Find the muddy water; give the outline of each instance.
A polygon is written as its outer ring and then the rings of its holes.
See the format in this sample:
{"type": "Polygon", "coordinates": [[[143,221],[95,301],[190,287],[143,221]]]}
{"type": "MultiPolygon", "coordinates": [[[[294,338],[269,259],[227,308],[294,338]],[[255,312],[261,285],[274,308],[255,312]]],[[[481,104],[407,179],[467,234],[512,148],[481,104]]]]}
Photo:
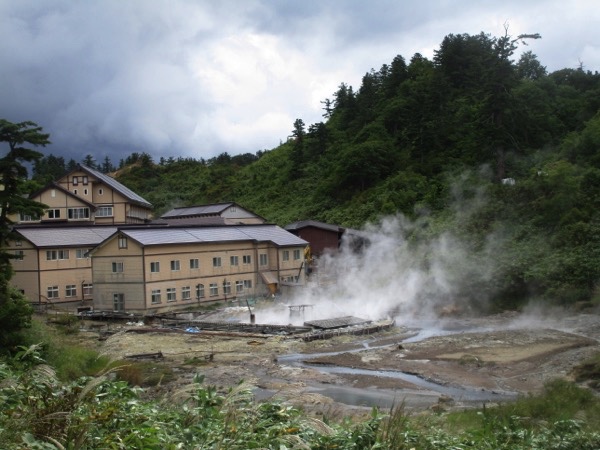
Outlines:
{"type": "MultiPolygon", "coordinates": [[[[397,343],[377,346],[370,346],[367,340],[361,346],[352,350],[309,354],[291,354],[278,357],[278,364],[314,369],[323,373],[332,374],[364,376],[393,379],[404,381],[413,385],[414,389],[395,389],[359,388],[314,382],[310,382],[308,390],[331,398],[337,402],[355,406],[390,408],[401,403],[407,406],[421,406],[438,402],[442,397],[465,403],[479,403],[505,401],[516,398],[517,393],[485,390],[479,388],[457,387],[446,386],[406,372],[387,370],[373,370],[339,366],[316,364],[311,364],[311,359],[338,355],[344,353],[356,353],[371,349],[377,349],[386,348],[397,345],[397,343]]],[[[458,332],[453,330],[438,330],[434,332],[423,330],[415,331],[412,335],[403,342],[415,342],[433,336],[452,334],[458,332]]]]}

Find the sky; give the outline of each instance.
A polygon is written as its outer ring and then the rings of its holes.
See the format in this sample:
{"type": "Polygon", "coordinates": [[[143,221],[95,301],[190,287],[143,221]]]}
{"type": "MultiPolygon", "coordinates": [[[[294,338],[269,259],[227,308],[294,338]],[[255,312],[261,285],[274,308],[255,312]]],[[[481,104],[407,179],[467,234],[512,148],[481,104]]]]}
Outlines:
{"type": "Polygon", "coordinates": [[[510,36],[538,32],[543,38],[520,48],[532,51],[549,72],[583,65],[584,70],[600,71],[600,10],[597,0],[573,0],[569,2],[549,0],[474,0],[79,0],[0,0],[0,117],[13,122],[31,120],[44,128],[53,143],[42,151],[78,161],[90,153],[101,163],[107,155],[115,163],[134,152],[148,152],[156,161],[161,157],[211,158],[224,152],[234,155],[272,149],[289,137],[295,120],[301,118],[307,126],[323,120],[322,100],[331,99],[341,82],[359,88],[364,73],[390,63],[397,54],[408,60],[417,52],[430,59],[446,35],[463,33],[502,36],[507,25],[510,36]]]}

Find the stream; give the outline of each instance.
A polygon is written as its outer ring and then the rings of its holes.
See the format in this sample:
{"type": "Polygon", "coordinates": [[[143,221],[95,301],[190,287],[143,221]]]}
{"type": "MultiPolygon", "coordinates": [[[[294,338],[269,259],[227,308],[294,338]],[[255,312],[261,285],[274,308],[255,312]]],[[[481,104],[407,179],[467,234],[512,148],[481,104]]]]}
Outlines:
{"type": "MultiPolygon", "coordinates": [[[[475,388],[446,386],[409,373],[392,370],[372,370],[333,365],[312,364],[310,360],[322,357],[333,356],[343,353],[356,353],[368,350],[386,348],[398,343],[376,346],[370,346],[366,340],[361,347],[350,350],[309,354],[294,354],[282,355],[278,357],[278,364],[317,370],[323,373],[364,376],[396,379],[414,384],[415,389],[394,389],[360,388],[316,382],[307,382],[307,391],[321,394],[343,404],[355,406],[389,408],[402,403],[407,406],[417,406],[430,405],[437,402],[442,396],[460,402],[483,403],[510,400],[516,398],[517,394],[512,392],[499,392],[475,388]]],[[[415,342],[433,334],[421,330],[403,341],[415,342]]],[[[451,334],[454,332],[445,330],[434,335],[451,334]]]]}

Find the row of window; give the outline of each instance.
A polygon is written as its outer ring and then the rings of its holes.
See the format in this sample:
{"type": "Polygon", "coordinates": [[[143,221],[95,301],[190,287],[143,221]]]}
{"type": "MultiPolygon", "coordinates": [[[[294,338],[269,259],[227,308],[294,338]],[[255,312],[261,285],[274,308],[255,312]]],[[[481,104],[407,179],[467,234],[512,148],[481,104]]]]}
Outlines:
{"type": "MultiPolygon", "coordinates": [[[[150,273],[156,273],[160,272],[160,264],[159,260],[154,262],[150,262],[150,273]]],[[[180,260],[170,260],[170,267],[171,271],[177,271],[181,270],[180,260]]],[[[191,258],[189,261],[189,268],[193,270],[200,267],[198,258],[191,258]]],[[[222,267],[222,257],[213,257],[212,262],[212,266],[216,268],[218,267],[222,267]]],[[[234,255],[235,256],[230,256],[230,266],[239,266],[239,257],[234,255]]],[[[251,255],[243,255],[242,259],[243,265],[248,265],[252,263],[251,255]]],[[[260,265],[267,265],[268,261],[267,254],[260,254],[260,265]]]]}
{"type": "MultiPolygon", "coordinates": [[[[50,261],[53,260],[66,260],[70,259],[70,250],[66,249],[61,250],[46,250],[46,260],[50,261]]],[[[89,249],[85,248],[81,248],[75,250],[76,259],[84,259],[89,258],[89,249]]]]}
{"type": "MultiPolygon", "coordinates": [[[[60,297],[59,286],[55,285],[56,286],[48,286],[47,289],[47,295],[46,295],[48,299],[55,299],[60,297]]],[[[77,297],[77,285],[65,285],[65,293],[64,298],[70,298],[77,297]]],[[[91,296],[92,294],[93,285],[90,283],[84,283],[81,285],[83,296],[91,296]]]]}
{"type": "MultiPolygon", "coordinates": [[[[235,290],[236,294],[242,294],[247,290],[252,288],[252,280],[240,280],[235,282],[235,290]]],[[[157,304],[162,302],[162,289],[155,289],[151,291],[151,304],[157,304]]],[[[173,302],[177,301],[177,288],[166,288],[166,302],[173,302]]],[[[192,291],[190,286],[185,286],[181,288],[181,301],[192,300],[192,291]]],[[[205,298],[205,288],[203,284],[199,284],[195,286],[195,299],[198,300],[205,298]]],[[[209,296],[214,297],[219,295],[219,283],[210,283],[209,288],[209,296]]],[[[222,285],[222,291],[224,295],[232,295],[232,289],[231,282],[224,281],[222,285]]]]}
{"type": "MultiPolygon", "coordinates": [[[[90,209],[87,207],[75,207],[67,209],[67,218],[70,220],[85,220],[90,218],[90,209]]],[[[113,206],[99,206],[95,213],[95,217],[113,217],[113,206]]],[[[47,209],[47,214],[49,219],[61,219],[61,209],[57,208],[47,209]]],[[[25,214],[20,214],[20,222],[38,221],[41,219],[36,216],[25,214]]]]}
{"type": "MultiPolygon", "coordinates": [[[[293,258],[295,261],[300,260],[301,256],[301,254],[300,249],[297,249],[293,250],[293,258]]],[[[290,254],[289,250],[284,250],[283,253],[282,257],[283,261],[289,261],[290,259],[290,254]]]]}

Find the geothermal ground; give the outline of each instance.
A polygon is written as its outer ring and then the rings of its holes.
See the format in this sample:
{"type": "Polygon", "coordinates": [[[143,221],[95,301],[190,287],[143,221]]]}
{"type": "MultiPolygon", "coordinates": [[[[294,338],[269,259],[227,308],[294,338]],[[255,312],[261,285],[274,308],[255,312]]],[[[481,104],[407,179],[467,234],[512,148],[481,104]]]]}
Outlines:
{"type": "MultiPolygon", "coordinates": [[[[162,353],[162,358],[156,363],[171,366],[177,378],[152,389],[152,395],[170,394],[191,383],[195,374],[204,375],[204,384],[217,386],[224,391],[243,380],[253,388],[257,399],[276,398],[292,403],[316,414],[361,414],[374,405],[385,408],[402,403],[407,410],[416,411],[461,408],[511,400],[518,396],[540,391],[545,382],[558,377],[571,379],[573,368],[600,350],[600,314],[562,313],[558,316],[530,315],[511,313],[476,318],[454,317],[424,321],[396,319],[396,325],[389,330],[369,335],[354,336],[346,335],[308,342],[292,337],[202,331],[195,333],[166,331],[138,326],[110,327],[117,332],[98,344],[101,352],[115,359],[137,354],[162,353]]],[[[248,310],[233,308],[214,313],[215,320],[248,320],[248,310]]],[[[256,309],[256,322],[261,324],[261,311],[256,309]]]]}

